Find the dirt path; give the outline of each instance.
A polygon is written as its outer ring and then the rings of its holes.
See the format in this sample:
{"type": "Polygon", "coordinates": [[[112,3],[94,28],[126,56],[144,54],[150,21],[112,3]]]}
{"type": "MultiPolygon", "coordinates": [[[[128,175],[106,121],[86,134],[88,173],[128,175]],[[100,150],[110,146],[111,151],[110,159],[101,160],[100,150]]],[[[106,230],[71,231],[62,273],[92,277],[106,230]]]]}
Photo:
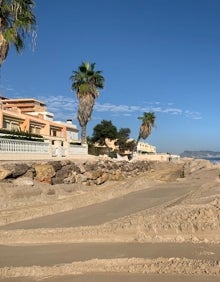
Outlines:
{"type": "Polygon", "coordinates": [[[195,189],[185,183],[177,183],[161,184],[154,187],[131,193],[111,200],[96,204],[91,205],[77,209],[42,217],[1,226],[0,230],[24,229],[43,228],[64,228],[69,227],[99,225],[111,220],[125,216],[146,209],[161,205],[176,199],[177,200],[195,189]]]}
{"type": "MultiPolygon", "coordinates": [[[[161,275],[153,274],[155,275],[145,274],[126,274],[106,273],[104,274],[100,273],[95,274],[91,274],[70,276],[63,276],[62,279],[59,277],[54,277],[46,278],[39,281],[46,282],[104,282],[102,281],[109,282],[165,282],[219,282],[219,277],[213,276],[204,277],[204,276],[177,275],[161,275]]],[[[22,277],[20,278],[9,278],[0,280],[2,282],[30,282],[37,281],[31,278],[22,277]]]]}
{"type": "Polygon", "coordinates": [[[129,258],[136,257],[148,259],[155,259],[159,257],[167,258],[178,257],[185,257],[189,259],[206,259],[207,257],[211,260],[220,260],[220,245],[209,245],[203,244],[181,243],[183,244],[175,243],[131,243],[84,243],[80,244],[58,244],[42,245],[20,246],[0,246],[0,253],[5,255],[0,257],[0,267],[13,266],[13,267],[22,266],[30,266],[34,265],[43,266],[51,266],[56,264],[67,263],[90,260],[94,258],[99,259],[129,258]]]}
{"type": "MultiPolygon", "coordinates": [[[[126,191],[129,186],[129,181],[123,188],[123,194],[118,193],[114,198],[103,197],[104,201],[92,204],[63,212],[54,211],[54,214],[1,226],[0,235],[0,281],[9,282],[29,282],[41,279],[46,282],[94,281],[99,282],[125,281],[130,282],[136,281],[165,282],[183,282],[190,281],[194,282],[219,281],[220,273],[220,244],[215,243],[219,235],[220,203],[220,194],[219,171],[215,170],[202,170],[181,181],[155,183],[152,187],[147,186],[133,192],[131,187],[126,191]],[[181,243],[169,242],[162,239],[173,235],[181,237],[181,243]],[[190,239],[188,243],[183,240],[182,234],[188,234],[190,239]],[[199,231],[203,242],[195,239],[199,231]],[[212,239],[212,245],[207,238],[212,239]],[[158,237],[155,241],[155,233],[158,237]],[[90,243],[86,241],[90,237],[90,243]]],[[[108,189],[102,193],[110,193],[108,189]]]]}

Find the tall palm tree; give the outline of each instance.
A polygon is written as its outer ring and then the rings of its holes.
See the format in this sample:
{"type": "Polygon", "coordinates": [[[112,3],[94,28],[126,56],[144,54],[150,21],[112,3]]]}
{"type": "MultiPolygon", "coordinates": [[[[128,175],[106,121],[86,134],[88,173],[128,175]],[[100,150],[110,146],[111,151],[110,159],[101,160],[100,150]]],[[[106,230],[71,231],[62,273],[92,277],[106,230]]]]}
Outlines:
{"type": "Polygon", "coordinates": [[[137,118],[143,121],[141,123],[138,137],[136,141],[135,151],[137,151],[138,142],[139,142],[141,138],[144,139],[146,139],[151,133],[152,127],[155,127],[155,123],[156,117],[154,112],[145,112],[144,111],[143,116],[137,118]]]}
{"type": "Polygon", "coordinates": [[[79,101],[77,118],[81,127],[81,143],[84,144],[86,143],[86,127],[88,122],[91,118],[92,113],[95,100],[99,94],[99,89],[104,89],[104,77],[101,75],[102,71],[95,71],[95,63],[82,62],[77,71],[73,71],[73,73],[70,78],[72,81],[72,91],[76,91],[76,94],[79,101]]]}
{"type": "Polygon", "coordinates": [[[36,20],[34,14],[33,15],[34,0],[0,0],[0,67],[6,58],[8,53],[10,44],[14,45],[18,53],[22,51],[24,47],[24,42],[27,35],[31,33],[33,37],[36,25],[36,20]]]}

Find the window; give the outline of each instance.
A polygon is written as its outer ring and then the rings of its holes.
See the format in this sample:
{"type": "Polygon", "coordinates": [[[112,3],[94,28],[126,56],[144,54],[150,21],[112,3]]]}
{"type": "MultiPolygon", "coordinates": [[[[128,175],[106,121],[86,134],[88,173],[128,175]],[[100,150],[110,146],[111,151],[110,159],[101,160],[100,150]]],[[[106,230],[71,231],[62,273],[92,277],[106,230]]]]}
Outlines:
{"type": "Polygon", "coordinates": [[[55,137],[61,137],[61,132],[59,128],[54,128],[53,126],[50,130],[50,136],[55,137]]]}
{"type": "Polygon", "coordinates": [[[53,130],[52,128],[51,132],[51,136],[56,137],[57,135],[57,134],[56,130],[53,130]]]}
{"type": "Polygon", "coordinates": [[[10,130],[10,122],[5,120],[3,122],[3,128],[6,129],[10,130]]]}
{"type": "Polygon", "coordinates": [[[19,130],[19,124],[14,122],[12,122],[11,125],[11,130],[16,130],[14,131],[19,130]]]}
{"type": "Polygon", "coordinates": [[[3,128],[9,130],[13,130],[15,131],[20,129],[20,127],[19,122],[12,121],[8,120],[3,120],[3,128]]]}
{"type": "Polygon", "coordinates": [[[30,128],[30,132],[34,134],[40,134],[40,132],[41,128],[37,126],[31,125],[30,128]]]}

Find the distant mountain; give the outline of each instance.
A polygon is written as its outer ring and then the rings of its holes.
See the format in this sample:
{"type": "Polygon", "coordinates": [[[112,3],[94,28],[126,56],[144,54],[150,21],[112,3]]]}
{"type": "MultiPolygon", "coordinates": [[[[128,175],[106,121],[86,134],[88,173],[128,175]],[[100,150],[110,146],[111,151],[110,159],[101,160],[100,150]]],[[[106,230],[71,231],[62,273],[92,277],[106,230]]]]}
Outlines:
{"type": "Polygon", "coordinates": [[[209,151],[203,150],[205,151],[185,151],[179,155],[182,157],[197,158],[220,158],[220,152],[209,151]]]}

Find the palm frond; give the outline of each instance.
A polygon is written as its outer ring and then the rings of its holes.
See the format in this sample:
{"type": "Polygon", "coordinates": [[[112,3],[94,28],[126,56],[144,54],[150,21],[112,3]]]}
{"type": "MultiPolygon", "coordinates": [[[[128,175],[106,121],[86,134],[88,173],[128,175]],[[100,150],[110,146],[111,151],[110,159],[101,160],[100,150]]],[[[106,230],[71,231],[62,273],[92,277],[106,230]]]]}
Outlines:
{"type": "Polygon", "coordinates": [[[153,127],[155,127],[155,123],[156,117],[154,112],[144,112],[143,115],[144,116],[138,117],[139,120],[143,120],[142,121],[139,132],[138,140],[142,139],[141,138],[145,139],[151,134],[152,128],[153,127]]]}
{"type": "Polygon", "coordinates": [[[13,44],[19,53],[24,47],[24,43],[26,38],[30,33],[31,37],[35,34],[36,20],[35,16],[33,13],[33,8],[35,4],[33,0],[2,0],[0,8],[1,28],[0,33],[1,31],[5,39],[9,44],[13,44]]]}

